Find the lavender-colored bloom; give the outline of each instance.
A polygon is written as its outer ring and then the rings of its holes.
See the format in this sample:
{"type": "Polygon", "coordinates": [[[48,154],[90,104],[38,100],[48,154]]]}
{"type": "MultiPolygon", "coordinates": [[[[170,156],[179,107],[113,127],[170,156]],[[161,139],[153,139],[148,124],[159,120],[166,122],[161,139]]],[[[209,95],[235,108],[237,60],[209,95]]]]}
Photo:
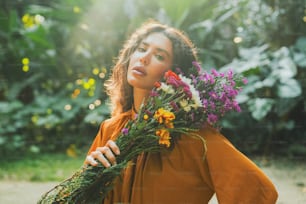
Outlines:
{"type": "Polygon", "coordinates": [[[234,79],[233,78],[233,71],[230,69],[227,73],[227,78],[230,80],[234,79]]]}
{"type": "Polygon", "coordinates": [[[200,75],[199,74],[198,79],[201,81],[207,82],[206,73],[204,73],[200,75]]]}
{"type": "Polygon", "coordinates": [[[232,108],[232,103],[227,97],[224,103],[224,110],[227,111],[231,110],[232,108]]]}
{"type": "Polygon", "coordinates": [[[218,117],[214,114],[208,114],[208,118],[207,119],[208,123],[213,124],[217,122],[218,121],[218,117]]]}
{"type": "Polygon", "coordinates": [[[211,72],[213,75],[213,76],[218,77],[219,75],[219,74],[216,69],[212,69],[211,72]]]}
{"type": "Polygon", "coordinates": [[[122,132],[123,135],[127,135],[129,131],[129,129],[127,128],[123,128],[121,132],[122,132]]]}
{"type": "Polygon", "coordinates": [[[216,104],[212,101],[211,100],[210,104],[209,104],[211,109],[214,110],[216,109],[216,104]]]}
{"type": "Polygon", "coordinates": [[[213,91],[211,91],[210,93],[209,91],[209,96],[213,99],[218,99],[217,93],[213,91]]]}
{"type": "Polygon", "coordinates": [[[202,105],[204,109],[208,107],[208,100],[207,99],[203,99],[202,104],[202,105]]]}
{"type": "Polygon", "coordinates": [[[238,112],[241,112],[241,109],[237,101],[233,101],[233,105],[234,109],[238,112]]]}
{"type": "Polygon", "coordinates": [[[218,98],[223,102],[225,102],[227,98],[227,96],[225,92],[221,92],[221,96],[218,98]]]}
{"type": "Polygon", "coordinates": [[[247,84],[248,82],[247,78],[243,78],[242,81],[244,84],[247,84]]]}
{"type": "Polygon", "coordinates": [[[197,84],[197,79],[192,73],[190,76],[192,80],[193,84],[197,84]]]}
{"type": "Polygon", "coordinates": [[[206,80],[210,82],[210,84],[214,84],[215,82],[215,80],[213,76],[209,74],[207,74],[207,79],[209,80],[206,80]]]}
{"type": "Polygon", "coordinates": [[[202,68],[200,65],[197,61],[193,61],[192,63],[195,68],[196,68],[198,72],[201,72],[202,68]]]}

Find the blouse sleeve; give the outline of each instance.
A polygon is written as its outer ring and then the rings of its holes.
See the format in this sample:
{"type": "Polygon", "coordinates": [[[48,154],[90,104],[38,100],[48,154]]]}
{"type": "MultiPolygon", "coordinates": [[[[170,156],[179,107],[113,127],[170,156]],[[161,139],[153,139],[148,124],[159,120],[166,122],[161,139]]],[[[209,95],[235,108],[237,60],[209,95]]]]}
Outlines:
{"type": "Polygon", "coordinates": [[[235,148],[227,139],[217,132],[216,131],[209,134],[205,134],[205,138],[207,147],[206,162],[207,162],[212,182],[216,195],[217,199],[220,204],[226,203],[227,204],[236,204],[241,203],[248,204],[255,203],[272,204],[276,203],[277,197],[277,192],[274,186],[267,176],[249,159],[235,148]]]}
{"type": "Polygon", "coordinates": [[[104,122],[101,123],[101,124],[98,132],[90,147],[88,151],[88,155],[89,154],[93,151],[95,151],[97,147],[103,146],[103,143],[105,143],[103,136],[103,130],[104,122]]]}

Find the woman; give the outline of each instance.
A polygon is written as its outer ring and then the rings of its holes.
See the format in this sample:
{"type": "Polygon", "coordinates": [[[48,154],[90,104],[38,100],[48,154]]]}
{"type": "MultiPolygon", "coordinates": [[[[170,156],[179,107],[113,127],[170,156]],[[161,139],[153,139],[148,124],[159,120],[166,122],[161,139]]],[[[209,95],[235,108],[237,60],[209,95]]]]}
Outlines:
{"type": "MultiPolygon", "coordinates": [[[[166,152],[141,154],[133,161],[134,165],[129,166],[116,181],[113,190],[108,194],[102,203],[130,203],[134,204],[153,203],[196,203],[208,203],[215,192],[219,203],[255,203],[276,203],[277,193],[272,183],[255,164],[241,153],[224,137],[217,131],[207,126],[198,133],[206,140],[206,151],[204,148],[201,140],[182,136],[175,144],[172,150],[166,152]],[[204,161],[202,154],[206,152],[204,161]]],[[[101,162],[106,168],[116,164],[116,156],[120,154],[120,150],[116,144],[116,138],[128,120],[133,119],[141,104],[148,96],[156,81],[160,80],[164,72],[174,67],[186,68],[190,67],[193,61],[197,60],[196,53],[193,45],[183,33],[173,28],[154,22],[147,22],[134,33],[124,46],[114,67],[111,78],[106,85],[112,106],[112,117],[103,122],[86,158],[85,163],[94,166],[101,162]]]]}

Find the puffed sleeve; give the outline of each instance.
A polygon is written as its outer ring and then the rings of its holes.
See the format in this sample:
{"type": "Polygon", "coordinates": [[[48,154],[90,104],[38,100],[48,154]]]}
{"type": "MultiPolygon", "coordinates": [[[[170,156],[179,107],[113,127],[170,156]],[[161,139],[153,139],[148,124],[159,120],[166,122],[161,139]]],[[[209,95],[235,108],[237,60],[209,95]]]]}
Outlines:
{"type": "Polygon", "coordinates": [[[217,199],[220,204],[237,204],[241,203],[246,204],[272,204],[276,203],[278,195],[274,186],[267,176],[262,171],[259,167],[238,150],[223,136],[216,131],[210,130],[209,132],[204,134],[207,146],[206,161],[208,165],[209,171],[217,199]]]}
{"type": "Polygon", "coordinates": [[[99,130],[95,138],[92,143],[90,148],[89,149],[88,154],[92,152],[93,151],[95,151],[97,147],[104,146],[105,142],[106,143],[105,139],[106,141],[106,138],[103,138],[103,132],[104,122],[102,122],[100,126],[99,130]]]}
{"type": "Polygon", "coordinates": [[[89,149],[88,154],[93,151],[95,151],[97,147],[100,147],[105,146],[108,140],[116,140],[120,132],[127,122],[131,117],[131,111],[129,111],[124,113],[123,113],[115,117],[110,118],[102,122],[100,126],[99,130],[90,148],[89,149]]]}

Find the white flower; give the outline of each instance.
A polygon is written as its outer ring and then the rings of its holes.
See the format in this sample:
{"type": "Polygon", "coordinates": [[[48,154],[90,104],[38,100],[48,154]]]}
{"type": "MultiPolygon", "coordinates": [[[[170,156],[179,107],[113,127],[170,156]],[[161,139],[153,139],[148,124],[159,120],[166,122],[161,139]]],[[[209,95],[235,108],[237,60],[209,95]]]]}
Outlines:
{"type": "Polygon", "coordinates": [[[169,94],[174,94],[175,92],[172,86],[170,86],[164,83],[161,83],[161,85],[159,89],[161,89],[165,92],[169,94]]]}
{"type": "Polygon", "coordinates": [[[181,80],[182,81],[187,84],[188,84],[190,88],[192,86],[192,82],[191,79],[184,76],[180,74],[179,76],[181,80]]]}
{"type": "Polygon", "coordinates": [[[194,103],[194,106],[192,107],[197,108],[202,106],[201,98],[200,100],[199,92],[192,86],[193,89],[190,89],[192,93],[192,99],[194,103]]]}
{"type": "Polygon", "coordinates": [[[202,104],[199,94],[199,92],[197,91],[192,83],[192,80],[191,79],[186,77],[182,75],[179,75],[179,76],[183,82],[187,84],[188,85],[190,90],[192,94],[192,99],[194,103],[193,105],[192,103],[192,107],[197,108],[202,106],[202,104]]]}
{"type": "Polygon", "coordinates": [[[190,105],[186,99],[183,99],[179,101],[180,106],[182,107],[184,111],[189,112],[191,110],[191,106],[190,105]]]}

